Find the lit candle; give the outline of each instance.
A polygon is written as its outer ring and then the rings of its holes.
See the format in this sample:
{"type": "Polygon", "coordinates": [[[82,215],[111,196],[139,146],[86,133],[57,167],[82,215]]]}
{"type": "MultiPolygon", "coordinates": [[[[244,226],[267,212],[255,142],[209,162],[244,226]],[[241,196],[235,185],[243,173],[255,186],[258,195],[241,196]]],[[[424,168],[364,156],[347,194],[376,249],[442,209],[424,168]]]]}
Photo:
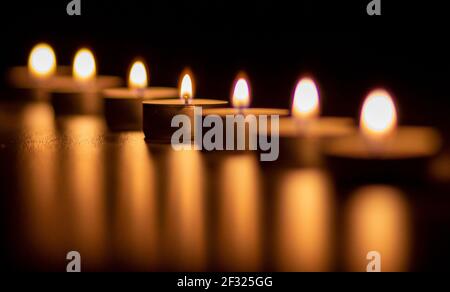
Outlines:
{"type": "Polygon", "coordinates": [[[18,66],[10,69],[7,75],[9,84],[15,90],[11,93],[14,98],[24,99],[39,100],[47,99],[48,95],[48,91],[52,88],[57,86],[58,82],[57,76],[64,74],[68,74],[68,67],[57,66],[56,55],[52,47],[45,43],[39,43],[33,47],[29,55],[27,66],[18,66]]]}
{"type": "Polygon", "coordinates": [[[212,116],[219,116],[222,120],[223,126],[225,130],[223,140],[226,145],[223,150],[257,150],[257,136],[260,130],[260,126],[261,118],[266,118],[264,126],[269,132],[272,126],[272,120],[274,117],[287,116],[289,111],[283,109],[267,108],[250,108],[251,98],[251,91],[248,79],[245,74],[240,73],[237,77],[233,85],[231,100],[233,108],[218,108],[203,110],[203,117],[212,116]],[[244,120],[245,125],[240,126],[239,120],[244,120]]]}
{"type": "Polygon", "coordinates": [[[148,87],[149,81],[149,76],[147,68],[143,60],[137,60],[132,65],[129,72],[128,83],[128,88],[119,88],[105,89],[103,92],[105,111],[105,116],[108,127],[112,130],[142,130],[142,101],[145,100],[170,98],[174,98],[178,92],[177,88],[163,87],[148,87]]]}
{"type": "Polygon", "coordinates": [[[99,94],[103,89],[117,86],[121,84],[121,78],[110,76],[101,76],[97,75],[97,67],[94,55],[89,49],[83,48],[78,51],[74,58],[72,70],[72,76],[62,77],[58,78],[58,87],[51,89],[52,97],[52,104],[57,115],[74,114],[98,114],[102,112],[103,108],[102,100],[100,99],[99,94]]]}
{"type": "Polygon", "coordinates": [[[161,98],[143,101],[143,129],[145,134],[146,140],[156,143],[170,143],[173,133],[178,129],[171,126],[172,118],[177,115],[184,115],[190,118],[191,126],[191,136],[194,137],[195,129],[195,108],[200,108],[202,109],[227,105],[226,101],[211,99],[200,99],[194,98],[194,85],[192,79],[192,73],[188,71],[184,71],[180,80],[179,90],[179,98],[161,99],[161,98]]]}
{"type": "Polygon", "coordinates": [[[391,95],[385,90],[377,89],[370,93],[363,104],[360,121],[360,131],[350,136],[337,138],[329,143],[325,150],[330,161],[330,165],[334,167],[337,175],[354,179],[360,177],[365,179],[390,178],[424,178],[424,173],[428,160],[438,152],[441,145],[440,134],[432,128],[413,126],[398,126],[397,110],[391,95]]]}
{"type": "Polygon", "coordinates": [[[319,91],[316,84],[313,79],[306,77],[299,80],[295,89],[291,111],[291,116],[280,119],[279,137],[280,143],[280,154],[279,161],[285,164],[303,166],[316,166],[322,164],[321,146],[330,138],[348,135],[355,131],[354,123],[351,118],[331,117],[326,117],[320,116],[320,98],[319,91]]]}

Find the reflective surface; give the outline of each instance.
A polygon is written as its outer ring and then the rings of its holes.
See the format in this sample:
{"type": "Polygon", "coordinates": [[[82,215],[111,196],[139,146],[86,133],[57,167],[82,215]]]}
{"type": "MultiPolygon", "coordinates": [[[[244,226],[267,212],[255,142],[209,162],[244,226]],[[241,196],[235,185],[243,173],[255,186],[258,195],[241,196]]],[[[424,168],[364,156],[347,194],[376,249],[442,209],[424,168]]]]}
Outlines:
{"type": "Polygon", "coordinates": [[[382,257],[382,270],[393,271],[440,269],[450,258],[449,243],[450,211],[449,182],[440,176],[438,182],[394,186],[370,183],[359,185],[340,185],[324,170],[261,165],[255,153],[207,153],[195,151],[174,152],[170,146],[146,144],[140,132],[109,133],[100,117],[86,116],[55,118],[51,106],[44,103],[0,104],[0,160],[2,215],[6,228],[3,234],[3,254],[8,270],[65,270],[67,252],[73,250],[81,252],[83,270],[144,271],[365,271],[368,263],[366,256],[369,251],[379,251],[382,257]]]}

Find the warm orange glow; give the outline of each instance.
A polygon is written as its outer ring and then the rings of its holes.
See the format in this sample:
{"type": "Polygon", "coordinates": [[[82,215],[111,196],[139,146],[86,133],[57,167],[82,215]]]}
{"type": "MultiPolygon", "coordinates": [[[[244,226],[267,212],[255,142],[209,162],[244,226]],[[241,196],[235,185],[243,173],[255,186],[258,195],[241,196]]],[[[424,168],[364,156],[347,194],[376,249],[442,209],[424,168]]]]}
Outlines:
{"type": "Polygon", "coordinates": [[[43,78],[47,77],[55,73],[56,67],[56,57],[54,52],[51,46],[44,43],[40,43],[33,48],[30,54],[28,61],[28,69],[31,74],[36,77],[43,78]]]}
{"type": "Polygon", "coordinates": [[[76,53],[73,64],[73,75],[75,79],[83,81],[91,79],[96,75],[96,66],[95,59],[93,54],[90,50],[83,48],[85,49],[81,49],[76,53]]]}
{"type": "Polygon", "coordinates": [[[298,83],[295,91],[293,103],[292,108],[292,115],[296,118],[300,120],[306,120],[314,118],[319,115],[319,96],[317,88],[315,83],[312,79],[308,78],[303,78],[298,83]]]}
{"type": "Polygon", "coordinates": [[[244,78],[239,78],[236,82],[234,87],[234,91],[232,97],[232,103],[233,107],[238,108],[246,108],[249,106],[250,102],[250,92],[247,80],[244,78]]]}
{"type": "Polygon", "coordinates": [[[142,89],[147,87],[148,85],[148,77],[147,70],[145,64],[141,61],[136,61],[132,66],[129,74],[128,87],[132,89],[142,89]]]}
{"type": "Polygon", "coordinates": [[[276,197],[275,228],[274,236],[276,244],[276,256],[277,267],[282,271],[290,271],[294,272],[305,271],[309,272],[318,271],[328,271],[331,267],[331,263],[333,256],[333,237],[332,233],[334,204],[333,199],[332,186],[326,174],[320,170],[312,169],[289,170],[280,177],[279,191],[276,197]]]}
{"type": "Polygon", "coordinates": [[[193,85],[191,77],[189,73],[185,73],[182,79],[180,86],[180,98],[185,100],[187,101],[193,98],[193,85]]]}
{"type": "Polygon", "coordinates": [[[218,196],[218,209],[217,240],[218,244],[217,255],[221,266],[228,271],[259,271],[263,258],[263,233],[264,227],[261,221],[263,209],[259,184],[261,178],[257,158],[249,153],[247,154],[227,157],[221,164],[220,173],[220,182],[218,196]]]}
{"type": "Polygon", "coordinates": [[[406,195],[400,190],[394,187],[386,185],[369,185],[357,189],[352,195],[345,210],[346,217],[344,221],[346,225],[345,257],[346,265],[348,270],[361,272],[366,270],[368,263],[366,256],[369,251],[376,251],[380,253],[381,257],[381,271],[386,272],[395,272],[406,271],[408,267],[411,243],[411,217],[410,219],[411,212],[406,195]]]}
{"type": "Polygon", "coordinates": [[[207,213],[207,199],[204,188],[205,182],[204,177],[203,158],[199,151],[184,150],[180,151],[169,150],[167,154],[167,173],[163,174],[168,178],[166,191],[164,194],[164,210],[161,212],[163,225],[161,231],[162,255],[164,260],[171,263],[173,267],[179,270],[204,270],[208,260],[207,255],[208,234],[207,233],[208,220],[207,213]],[[190,171],[189,175],[186,175],[186,170],[190,171]]]}
{"type": "Polygon", "coordinates": [[[361,114],[360,125],[361,131],[367,136],[375,138],[388,135],[394,131],[397,125],[397,115],[395,105],[389,93],[384,90],[376,90],[371,92],[364,102],[361,114]]]}

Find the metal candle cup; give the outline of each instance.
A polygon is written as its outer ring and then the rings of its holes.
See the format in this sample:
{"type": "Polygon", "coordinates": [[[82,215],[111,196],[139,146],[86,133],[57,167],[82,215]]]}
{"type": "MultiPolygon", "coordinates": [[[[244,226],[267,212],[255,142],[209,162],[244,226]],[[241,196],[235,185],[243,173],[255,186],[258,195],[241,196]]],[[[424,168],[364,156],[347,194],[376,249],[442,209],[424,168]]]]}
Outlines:
{"type": "Polygon", "coordinates": [[[176,88],[162,87],[150,87],[152,88],[138,89],[130,89],[126,88],[108,89],[103,91],[105,119],[110,130],[117,131],[124,131],[142,130],[143,120],[143,107],[142,102],[146,100],[174,98],[178,92],[176,88]]]}
{"type": "Polygon", "coordinates": [[[292,117],[280,119],[279,137],[280,153],[278,161],[284,165],[289,166],[314,167],[321,166],[323,163],[322,149],[332,138],[347,136],[356,132],[353,119],[349,118],[333,117],[320,117],[305,124],[292,117]]]}
{"type": "Polygon", "coordinates": [[[408,182],[422,180],[426,177],[427,164],[430,158],[437,154],[441,146],[441,139],[439,133],[434,128],[406,126],[397,127],[397,114],[395,105],[389,93],[383,90],[375,90],[369,94],[365,101],[361,112],[360,131],[348,137],[338,138],[328,143],[325,151],[331,168],[336,176],[345,180],[382,181],[401,181],[408,182]]]}
{"type": "Polygon", "coordinates": [[[280,119],[279,133],[270,133],[274,135],[278,134],[279,138],[280,153],[278,162],[286,166],[314,167],[321,166],[323,162],[322,153],[322,146],[331,138],[349,135],[355,131],[354,123],[351,118],[327,117],[323,117],[319,116],[320,108],[319,91],[313,79],[306,77],[298,81],[295,91],[292,104],[292,116],[280,119]]]}
{"type": "Polygon", "coordinates": [[[178,98],[176,99],[166,99],[144,100],[143,103],[143,130],[147,141],[154,143],[170,143],[172,135],[177,129],[171,127],[172,118],[177,115],[187,115],[191,121],[191,132],[193,138],[194,132],[194,107],[201,107],[202,109],[225,106],[228,102],[220,100],[208,99],[191,99],[188,104],[183,100],[178,98]]]}
{"type": "MultiPolygon", "coordinates": [[[[285,117],[289,114],[289,111],[284,109],[264,108],[247,108],[243,109],[229,108],[218,108],[216,109],[208,109],[203,111],[203,116],[205,117],[210,115],[218,116],[222,119],[222,123],[224,128],[222,140],[223,138],[224,145],[228,145],[228,143],[233,143],[235,150],[244,150],[242,151],[256,150],[251,147],[250,139],[258,139],[260,124],[259,124],[261,115],[267,117],[267,122],[266,126],[268,132],[272,127],[272,116],[285,117]],[[234,119],[241,115],[245,120],[245,126],[242,131],[239,131],[238,124],[233,122],[233,128],[229,128],[227,121],[227,117],[234,119]],[[237,149],[237,144],[240,139],[244,140],[244,149],[237,149]],[[253,115],[256,118],[248,118],[253,115]],[[232,141],[227,141],[227,139],[232,139],[232,141]]],[[[255,140],[255,147],[257,142],[256,140],[255,140]]],[[[204,130],[204,134],[207,130],[207,129],[204,130]]]]}

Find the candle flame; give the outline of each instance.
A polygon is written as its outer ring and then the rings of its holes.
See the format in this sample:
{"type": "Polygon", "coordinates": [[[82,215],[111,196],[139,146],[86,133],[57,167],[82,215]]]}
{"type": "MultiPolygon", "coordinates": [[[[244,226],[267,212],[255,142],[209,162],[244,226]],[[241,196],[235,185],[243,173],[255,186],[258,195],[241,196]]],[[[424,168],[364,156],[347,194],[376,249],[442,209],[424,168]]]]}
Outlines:
{"type": "Polygon", "coordinates": [[[185,100],[187,101],[193,98],[193,85],[191,77],[189,73],[185,73],[183,76],[180,86],[180,98],[185,100]]]}
{"type": "Polygon", "coordinates": [[[319,115],[319,96],[317,88],[315,83],[312,79],[308,78],[302,78],[298,83],[295,91],[292,108],[292,115],[296,118],[301,120],[305,120],[315,118],[319,115]]]}
{"type": "Polygon", "coordinates": [[[244,78],[240,78],[235,82],[234,91],[232,97],[232,103],[233,107],[238,108],[245,108],[249,106],[250,102],[250,92],[247,80],[244,78]]]}
{"type": "Polygon", "coordinates": [[[93,78],[96,74],[96,65],[94,56],[92,52],[88,49],[83,48],[78,51],[75,56],[73,64],[73,74],[75,79],[85,81],[83,80],[88,80],[93,78]]]}
{"type": "Polygon", "coordinates": [[[387,135],[394,131],[397,125],[397,114],[395,105],[389,93],[384,90],[373,90],[368,96],[364,102],[361,114],[360,127],[363,133],[371,137],[378,137],[387,135]]]}
{"type": "Polygon", "coordinates": [[[132,89],[142,89],[147,87],[148,85],[148,79],[147,70],[145,64],[141,61],[136,61],[132,66],[129,74],[128,87],[132,89]]]}
{"type": "Polygon", "coordinates": [[[55,73],[56,67],[56,57],[54,51],[50,45],[44,43],[40,43],[34,47],[30,53],[28,61],[28,69],[31,74],[36,77],[46,77],[50,76],[55,73]]]}

